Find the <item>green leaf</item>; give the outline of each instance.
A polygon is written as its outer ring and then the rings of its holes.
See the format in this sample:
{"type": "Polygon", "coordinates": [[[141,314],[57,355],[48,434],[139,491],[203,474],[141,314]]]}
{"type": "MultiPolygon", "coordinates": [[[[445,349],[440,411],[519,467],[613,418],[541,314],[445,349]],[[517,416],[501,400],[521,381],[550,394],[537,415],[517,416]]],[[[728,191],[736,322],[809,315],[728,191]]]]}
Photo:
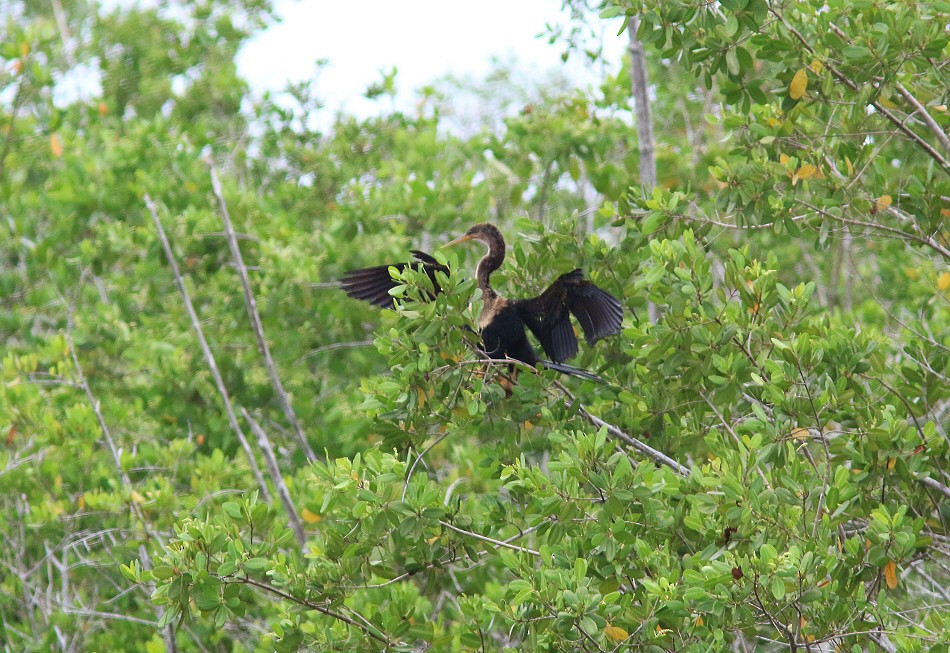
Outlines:
{"type": "Polygon", "coordinates": [[[774,576],[770,583],[770,590],[773,597],[777,600],[782,600],[785,595],[785,585],[783,580],[779,576],[774,576]]]}
{"type": "Polygon", "coordinates": [[[248,570],[255,571],[260,571],[269,567],[270,563],[266,558],[254,557],[248,559],[243,562],[243,567],[248,570]]]}

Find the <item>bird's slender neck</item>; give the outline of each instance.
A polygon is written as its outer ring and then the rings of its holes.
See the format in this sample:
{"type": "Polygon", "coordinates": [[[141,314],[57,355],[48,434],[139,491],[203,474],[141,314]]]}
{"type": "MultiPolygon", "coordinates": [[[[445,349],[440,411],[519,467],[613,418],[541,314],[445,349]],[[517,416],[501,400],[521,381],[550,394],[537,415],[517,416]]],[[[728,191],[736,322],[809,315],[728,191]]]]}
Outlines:
{"type": "Polygon", "coordinates": [[[490,274],[501,266],[505,257],[505,244],[501,234],[496,232],[485,240],[488,250],[487,254],[479,261],[476,271],[476,278],[479,288],[482,290],[483,296],[489,296],[494,297],[496,294],[490,284],[490,274]]]}

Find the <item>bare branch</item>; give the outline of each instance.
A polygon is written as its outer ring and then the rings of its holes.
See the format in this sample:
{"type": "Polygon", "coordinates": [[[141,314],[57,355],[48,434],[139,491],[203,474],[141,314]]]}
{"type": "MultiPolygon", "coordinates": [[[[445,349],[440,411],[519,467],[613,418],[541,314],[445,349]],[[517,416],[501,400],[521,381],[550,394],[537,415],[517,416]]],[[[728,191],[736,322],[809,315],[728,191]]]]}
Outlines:
{"type": "Polygon", "coordinates": [[[497,547],[501,547],[532,555],[539,558],[542,555],[537,551],[508,543],[507,541],[494,539],[490,537],[459,528],[444,520],[438,521],[442,526],[460,534],[492,544],[497,547]]]}
{"type": "Polygon", "coordinates": [[[578,411],[581,416],[597,427],[605,427],[608,433],[650,458],[657,463],[669,467],[682,476],[688,477],[692,474],[689,469],[658,450],[654,449],[637,439],[625,433],[615,426],[604,421],[598,417],[590,413],[582,406],[578,406],[578,411]]]}
{"type": "Polygon", "coordinates": [[[950,488],[942,484],[938,481],[929,477],[915,477],[922,484],[943,494],[948,499],[950,499],[950,488]]]}
{"type": "MultiPolygon", "coordinates": [[[[941,166],[945,173],[950,171],[950,164],[932,145],[911,129],[900,119],[877,100],[871,100],[870,103],[878,113],[886,118],[913,141],[941,166]]],[[[776,11],[774,7],[770,7],[769,11],[798,39],[809,53],[816,54],[812,46],[802,34],[785,20],[783,16],[776,11]]],[[[825,66],[835,77],[853,91],[859,92],[861,87],[825,58],[822,58],[825,66]]]]}
{"type": "Polygon", "coordinates": [[[306,536],[302,522],[297,512],[286,485],[283,479],[274,454],[269,438],[264,430],[245,408],[241,407],[241,412],[256,437],[270,475],[280,499],[287,513],[290,524],[299,544],[302,549],[306,542],[306,536]]]}
{"type": "Polygon", "coordinates": [[[124,487],[131,487],[131,481],[127,473],[122,466],[120,456],[108,426],[101,411],[99,402],[94,396],[84,375],[77,356],[75,344],[71,336],[72,320],[71,312],[68,317],[69,330],[64,334],[67,342],[80,387],[84,390],[88,401],[97,419],[104,438],[113,458],[119,476],[124,487]]]}
{"type": "Polygon", "coordinates": [[[284,599],[308,608],[357,628],[366,634],[387,645],[390,645],[390,638],[383,633],[379,628],[370,624],[367,620],[363,619],[365,623],[359,623],[353,619],[314,602],[296,597],[280,589],[255,580],[250,578],[244,578],[235,582],[242,582],[271,593],[284,599]]]}
{"type": "Polygon", "coordinates": [[[185,307],[223,403],[230,427],[236,435],[246,455],[251,470],[266,502],[270,503],[271,499],[269,491],[258,466],[251,447],[240,426],[235,415],[229,394],[204,334],[174,256],[173,251],[159,219],[156,207],[150,196],[146,194],[144,198],[173,273],[176,285],[183,298],[185,307]]]}
{"type": "Polygon", "coordinates": [[[902,83],[897,82],[896,87],[901,96],[910,104],[912,105],[923,121],[935,136],[945,150],[950,154],[950,139],[947,135],[922,104],[906,89],[902,83]]]}
{"type": "Polygon", "coordinates": [[[299,421],[296,416],[289,397],[283,386],[278,374],[268,346],[250,282],[226,203],[223,195],[223,191],[213,162],[208,161],[213,192],[217,198],[225,234],[241,283],[246,307],[259,352],[263,358],[270,381],[286,418],[293,428],[308,460],[313,463],[317,457],[310,445],[299,421]]]}

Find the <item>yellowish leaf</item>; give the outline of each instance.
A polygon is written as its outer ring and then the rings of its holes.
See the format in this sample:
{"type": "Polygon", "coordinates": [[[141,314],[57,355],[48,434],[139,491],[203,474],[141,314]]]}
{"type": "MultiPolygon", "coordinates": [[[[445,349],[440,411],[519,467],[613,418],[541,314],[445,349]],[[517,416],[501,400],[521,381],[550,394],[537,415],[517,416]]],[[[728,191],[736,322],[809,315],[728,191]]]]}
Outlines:
{"type": "Polygon", "coordinates": [[[26,57],[30,52],[30,44],[24,41],[20,45],[20,50],[21,56],[26,57]]]}
{"type": "Polygon", "coordinates": [[[314,513],[310,511],[306,508],[304,508],[301,515],[304,521],[309,524],[314,524],[319,522],[322,520],[322,516],[314,513]]]}
{"type": "Polygon", "coordinates": [[[889,194],[885,194],[878,198],[875,202],[877,210],[883,210],[892,205],[892,198],[889,194]]]}
{"type": "Polygon", "coordinates": [[[898,580],[896,570],[896,566],[895,561],[889,560],[884,567],[885,578],[888,588],[893,590],[898,586],[898,580]]]}
{"type": "Polygon", "coordinates": [[[54,156],[58,158],[62,156],[64,149],[61,140],[57,134],[52,134],[50,137],[50,148],[54,156]]]}
{"type": "Polygon", "coordinates": [[[941,209],[940,213],[942,217],[950,218],[950,209],[941,209]]]}
{"type": "Polygon", "coordinates": [[[890,99],[885,97],[880,97],[879,101],[881,105],[888,109],[897,109],[897,105],[890,99]]]}
{"type": "Polygon", "coordinates": [[[887,461],[887,468],[890,472],[891,471],[895,468],[896,462],[896,458],[890,457],[887,461]]]}
{"type": "Polygon", "coordinates": [[[847,155],[845,160],[848,172],[848,176],[850,177],[854,175],[854,169],[853,164],[850,159],[847,155]]]}
{"type": "Polygon", "coordinates": [[[944,272],[938,277],[937,284],[938,289],[942,291],[946,291],[950,286],[950,272],[944,272]]]}
{"type": "Polygon", "coordinates": [[[436,535],[426,540],[427,544],[431,545],[435,542],[440,539],[441,535],[436,535]]]}
{"type": "Polygon", "coordinates": [[[794,76],[789,86],[789,97],[794,100],[799,100],[804,96],[808,82],[806,69],[802,67],[794,76]]]}
{"type": "Polygon", "coordinates": [[[947,110],[947,105],[943,104],[939,105],[937,105],[933,107],[936,111],[942,112],[946,112],[947,110]]]}
{"type": "Polygon", "coordinates": [[[609,640],[614,643],[619,643],[629,637],[629,633],[622,628],[610,625],[607,625],[604,630],[604,633],[609,640]]]}
{"type": "Polygon", "coordinates": [[[704,625],[704,621],[701,615],[698,615],[694,621],[694,625],[697,626],[702,626],[704,625]]]}
{"type": "Polygon", "coordinates": [[[425,405],[426,401],[426,395],[423,389],[417,389],[418,403],[418,407],[421,408],[425,405]]]}
{"type": "Polygon", "coordinates": [[[805,428],[795,428],[791,433],[792,438],[799,440],[807,440],[809,436],[809,431],[805,428]]]}
{"type": "Polygon", "coordinates": [[[145,502],[145,498],[141,494],[134,490],[129,494],[133,502],[140,505],[145,502]]]}
{"type": "Polygon", "coordinates": [[[784,165],[788,163],[790,157],[786,154],[784,153],[780,155],[780,162],[783,166],[784,165]]]}
{"type": "Polygon", "coordinates": [[[811,62],[809,68],[816,74],[821,74],[823,67],[823,63],[816,59],[811,62]]]}
{"type": "Polygon", "coordinates": [[[805,164],[799,168],[796,174],[799,179],[807,179],[813,177],[817,172],[817,168],[810,164],[805,164]]]}

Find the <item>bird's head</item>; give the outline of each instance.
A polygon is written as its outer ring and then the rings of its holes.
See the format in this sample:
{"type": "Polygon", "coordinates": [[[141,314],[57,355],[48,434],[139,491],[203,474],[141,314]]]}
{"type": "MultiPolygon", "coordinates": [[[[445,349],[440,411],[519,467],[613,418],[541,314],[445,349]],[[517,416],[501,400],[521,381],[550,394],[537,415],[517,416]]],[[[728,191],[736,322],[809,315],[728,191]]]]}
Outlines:
{"type": "Polygon", "coordinates": [[[463,235],[448,243],[444,246],[452,246],[464,242],[472,240],[477,240],[485,244],[490,248],[497,248],[504,252],[504,240],[499,230],[493,224],[487,223],[481,223],[473,226],[466,231],[463,235]]]}

